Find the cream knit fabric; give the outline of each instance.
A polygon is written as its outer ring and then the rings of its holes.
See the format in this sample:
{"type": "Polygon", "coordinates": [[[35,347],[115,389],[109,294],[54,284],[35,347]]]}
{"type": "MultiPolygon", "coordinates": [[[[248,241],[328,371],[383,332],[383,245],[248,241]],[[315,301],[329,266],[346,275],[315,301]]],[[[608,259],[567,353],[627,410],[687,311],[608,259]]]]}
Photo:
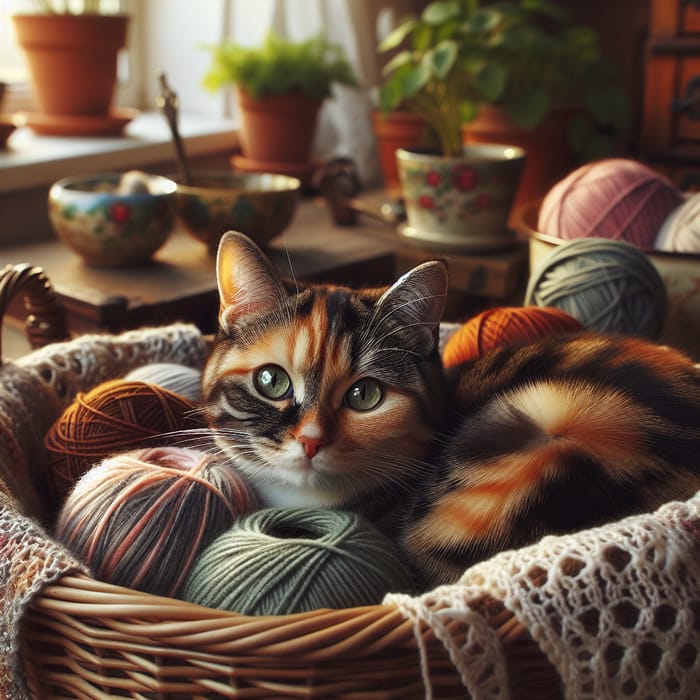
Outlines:
{"type": "Polygon", "coordinates": [[[415,599],[391,595],[384,602],[397,604],[411,620],[424,620],[447,648],[468,689],[473,690],[486,667],[492,677],[489,686],[474,693],[477,698],[508,698],[503,660],[488,630],[478,630],[461,646],[443,622],[454,616],[470,621],[469,602],[486,593],[502,601],[531,634],[561,676],[566,697],[572,700],[623,698],[683,699],[698,698],[700,689],[700,493],[688,501],[668,503],[653,514],[629,517],[619,522],[567,536],[547,536],[531,547],[502,553],[469,569],[457,585],[442,587],[415,599]]]}

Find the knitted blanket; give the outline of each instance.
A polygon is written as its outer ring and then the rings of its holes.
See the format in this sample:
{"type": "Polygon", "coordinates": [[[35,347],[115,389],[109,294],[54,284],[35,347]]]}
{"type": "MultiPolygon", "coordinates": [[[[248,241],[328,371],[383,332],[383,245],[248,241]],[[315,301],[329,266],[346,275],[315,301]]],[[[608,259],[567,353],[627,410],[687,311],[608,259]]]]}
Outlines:
{"type": "MultiPolygon", "coordinates": [[[[700,492],[688,502],[670,502],[653,513],[627,518],[612,524],[566,536],[547,536],[534,546],[502,553],[469,569],[458,584],[439,588],[418,598],[392,594],[384,602],[397,605],[408,619],[428,624],[447,649],[469,692],[481,700],[508,698],[507,668],[495,634],[468,604],[488,594],[501,601],[528,630],[562,678],[565,697],[575,700],[621,698],[687,699],[697,697],[700,680],[700,492]],[[457,638],[468,628],[466,639],[457,638]]],[[[431,697],[429,668],[423,663],[427,697],[431,697]]]]}

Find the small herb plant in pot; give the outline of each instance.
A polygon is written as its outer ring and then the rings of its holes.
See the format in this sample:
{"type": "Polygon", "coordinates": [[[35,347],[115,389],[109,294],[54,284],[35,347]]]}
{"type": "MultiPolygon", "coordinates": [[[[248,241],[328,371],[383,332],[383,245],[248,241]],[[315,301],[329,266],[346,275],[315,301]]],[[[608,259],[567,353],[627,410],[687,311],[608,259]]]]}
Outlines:
{"type": "Polygon", "coordinates": [[[461,126],[469,116],[469,106],[465,99],[472,89],[470,72],[465,64],[468,55],[462,24],[472,11],[472,2],[456,0],[429,3],[420,17],[409,17],[379,44],[380,51],[392,50],[402,45],[408,46],[387,63],[380,93],[381,108],[387,111],[402,105],[423,117],[432,128],[439,144],[439,149],[401,148],[396,155],[408,224],[400,229],[400,235],[409,244],[425,248],[456,252],[485,251],[506,247],[512,244],[513,236],[507,224],[525,159],[524,150],[505,144],[488,144],[468,146],[463,145],[461,126]]]}
{"type": "Polygon", "coordinates": [[[261,46],[247,47],[229,41],[209,49],[212,54],[211,65],[203,80],[204,86],[213,91],[229,86],[235,86],[241,117],[241,139],[245,165],[258,166],[298,176],[294,163],[303,168],[307,167],[320,108],[325,99],[331,97],[336,84],[356,87],[358,82],[341,46],[330,42],[320,34],[301,41],[289,41],[270,32],[261,46]]]}
{"type": "MultiPolygon", "coordinates": [[[[611,66],[604,60],[595,30],[574,24],[565,8],[548,0],[498,0],[489,4],[476,0],[439,0],[429,3],[420,17],[409,17],[379,44],[380,51],[401,49],[387,65],[381,95],[384,110],[402,102],[431,122],[439,135],[444,153],[458,154],[462,143],[499,142],[523,147],[529,152],[523,180],[532,175],[557,179],[576,162],[609,155],[627,123],[627,100],[611,66]],[[563,152],[566,158],[551,166],[541,160],[551,154],[560,156],[563,152]],[[544,143],[532,140],[537,129],[545,133],[544,143]],[[554,120],[557,115],[565,121],[561,128],[554,120]],[[556,133],[562,137],[560,142],[554,141],[556,133]]],[[[542,192],[555,182],[551,181],[529,185],[528,192],[542,192]]]]}

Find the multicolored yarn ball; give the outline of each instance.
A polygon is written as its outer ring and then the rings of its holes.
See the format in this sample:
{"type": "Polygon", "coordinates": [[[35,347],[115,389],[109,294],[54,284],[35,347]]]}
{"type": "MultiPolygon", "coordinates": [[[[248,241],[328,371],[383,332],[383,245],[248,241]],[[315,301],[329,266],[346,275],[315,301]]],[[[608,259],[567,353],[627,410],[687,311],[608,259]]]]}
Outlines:
{"type": "Polygon", "coordinates": [[[163,363],[147,364],[133,370],[124,377],[124,381],[139,381],[156,385],[182,396],[192,403],[201,404],[201,378],[202,374],[200,369],[174,363],[163,363]]]}
{"type": "Polygon", "coordinates": [[[655,249],[672,252],[696,254],[700,253],[700,193],[690,195],[679,207],[672,211],[663,224],[654,243],[655,249]]]}
{"type": "Polygon", "coordinates": [[[249,514],[237,520],[229,530],[218,537],[203,553],[194,566],[182,589],[182,597],[186,600],[214,608],[224,609],[250,615],[268,615],[287,614],[325,608],[343,608],[380,603],[387,592],[408,592],[412,587],[410,576],[393,548],[392,542],[372,524],[357,513],[309,508],[267,508],[249,514]]]}
{"type": "Polygon", "coordinates": [[[194,416],[196,406],[184,397],[153,384],[117,379],[102,383],[88,392],[78,394],[46,434],[45,443],[48,453],[48,471],[55,500],[54,510],[81,475],[97,463],[110,455],[141,447],[150,447],[175,441],[179,432],[202,425],[194,416]]]}
{"type": "Polygon", "coordinates": [[[672,211],[682,203],[683,199],[679,190],[665,177],[638,161],[624,158],[609,158],[585,164],[572,172],[552,187],[543,200],[538,217],[538,230],[542,233],[567,240],[589,237],[597,237],[628,242],[643,248],[652,248],[661,226],[672,211]]]}
{"type": "Polygon", "coordinates": [[[55,535],[75,556],[89,566],[94,576],[100,580],[155,594],[173,596],[177,594],[198,555],[239,516],[257,507],[253,493],[238,472],[229,465],[206,453],[178,447],[158,447],[126,452],[106,459],[83,475],[68,496],[57,518],[55,535]]]}
{"type": "Polygon", "coordinates": [[[629,243],[596,238],[587,238],[563,243],[544,259],[529,278],[524,304],[558,308],[575,317],[588,329],[593,331],[619,333],[655,340],[660,335],[666,319],[667,297],[665,285],[655,266],[641,249],[629,243]]]}
{"type": "Polygon", "coordinates": [[[501,346],[524,345],[552,334],[579,331],[585,328],[578,319],[557,308],[527,306],[525,307],[498,307],[485,310],[463,323],[447,341],[442,354],[443,364],[446,369],[480,357],[489,351],[501,346]]]}

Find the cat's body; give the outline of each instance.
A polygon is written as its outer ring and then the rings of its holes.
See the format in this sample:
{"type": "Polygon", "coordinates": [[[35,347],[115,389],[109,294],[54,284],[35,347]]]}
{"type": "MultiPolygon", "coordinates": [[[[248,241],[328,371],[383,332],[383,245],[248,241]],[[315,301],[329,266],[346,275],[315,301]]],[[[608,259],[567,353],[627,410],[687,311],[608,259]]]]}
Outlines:
{"type": "Polygon", "coordinates": [[[668,499],[688,497],[700,487],[700,374],[690,361],[676,352],[632,339],[589,335],[555,338],[517,350],[501,350],[460,369],[450,400],[446,396],[436,337],[447,291],[446,266],[438,260],[416,267],[387,290],[354,290],[329,286],[298,287],[282,280],[261,251],[240,234],[226,234],[219,249],[217,270],[221,299],[220,330],[202,379],[205,412],[218,448],[237,463],[267,505],[305,505],[359,510],[376,519],[399,505],[404,521],[402,544],[428,585],[454,580],[468,565],[501,549],[525,545],[546,533],[574,530],[650,508],[668,499]]]}
{"type": "Polygon", "coordinates": [[[521,348],[500,348],[458,369],[454,381],[452,414],[456,419],[446,436],[430,483],[416,493],[402,543],[429,584],[455,580],[469,565],[501,551],[533,543],[546,534],[564,534],[619,519],[628,514],[652,511],[669,500],[688,498],[700,489],[700,371],[690,360],[674,350],[633,338],[580,333],[546,338],[521,348]]]}

